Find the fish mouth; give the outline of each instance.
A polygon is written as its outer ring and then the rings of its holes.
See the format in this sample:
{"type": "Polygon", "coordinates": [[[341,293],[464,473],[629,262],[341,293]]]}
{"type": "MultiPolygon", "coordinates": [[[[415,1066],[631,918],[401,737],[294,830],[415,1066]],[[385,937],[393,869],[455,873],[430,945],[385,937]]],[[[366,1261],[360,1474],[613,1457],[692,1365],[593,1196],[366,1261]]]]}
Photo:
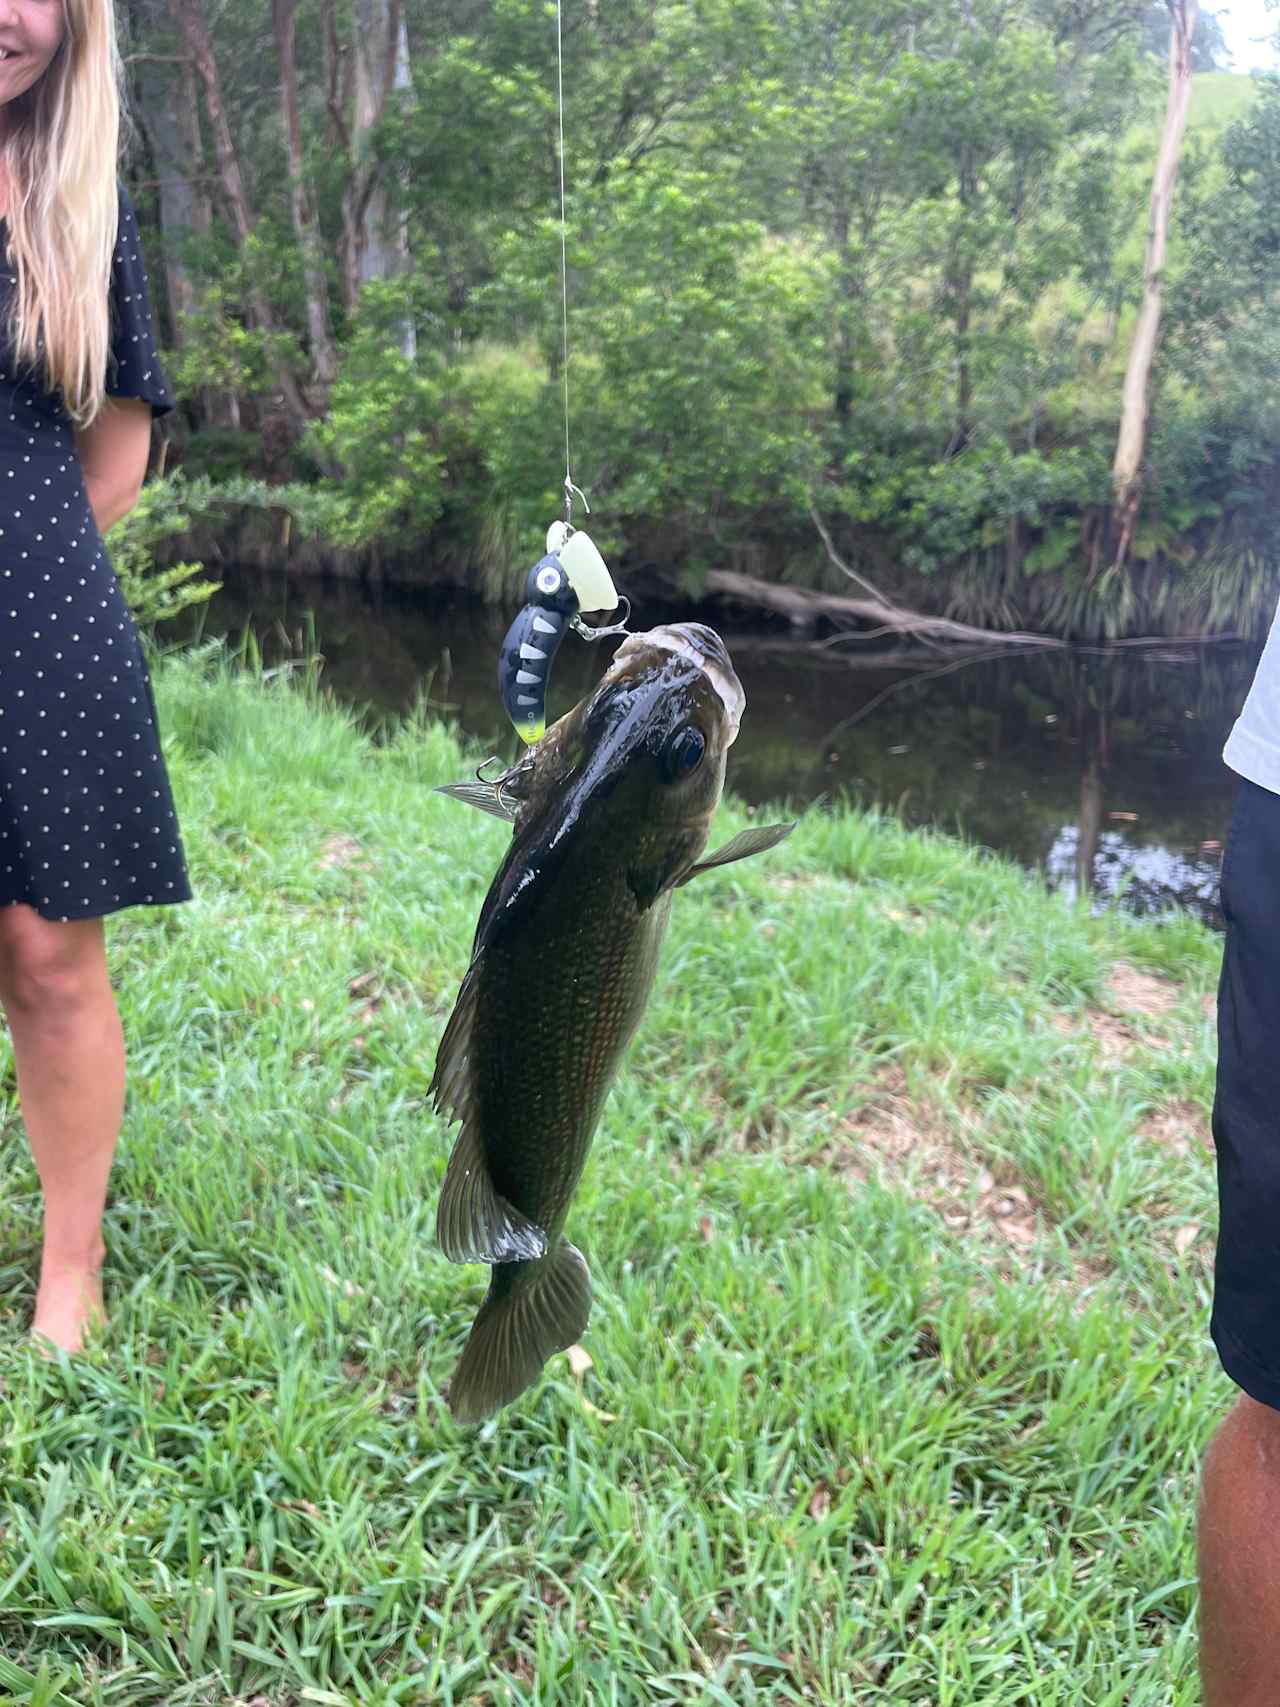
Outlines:
{"type": "Polygon", "coordinates": [[[628,636],[613,657],[611,671],[638,657],[648,648],[671,652],[685,659],[706,675],[722,704],[727,723],[726,747],[736,739],[745,702],[745,695],[721,636],[707,625],[695,621],[667,625],[628,636]]]}
{"type": "Polygon", "coordinates": [[[633,756],[652,739],[656,704],[665,704],[670,719],[690,714],[697,677],[705,677],[721,703],[725,725],[724,749],[734,740],[746,699],[721,638],[708,626],[694,622],[673,624],[626,636],[592,698],[577,709],[581,728],[596,725],[583,760],[563,782],[548,845],[553,850],[573,831],[590,804],[612,793],[633,756]]]}

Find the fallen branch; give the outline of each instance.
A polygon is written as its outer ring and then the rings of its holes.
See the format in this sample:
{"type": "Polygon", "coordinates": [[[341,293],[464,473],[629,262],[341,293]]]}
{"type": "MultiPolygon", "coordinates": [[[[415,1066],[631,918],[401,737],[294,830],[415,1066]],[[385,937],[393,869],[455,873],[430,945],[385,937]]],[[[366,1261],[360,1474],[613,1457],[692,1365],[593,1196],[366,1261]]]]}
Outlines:
{"type": "Polygon", "coordinates": [[[910,635],[926,641],[976,645],[1064,650],[1069,643],[1053,636],[992,630],[927,615],[891,604],[878,595],[873,599],[861,599],[770,583],[734,571],[713,570],[707,573],[703,590],[781,614],[800,626],[821,618],[836,622],[871,623],[872,633],[850,630],[838,636],[842,640],[868,640],[888,634],[910,635]]]}

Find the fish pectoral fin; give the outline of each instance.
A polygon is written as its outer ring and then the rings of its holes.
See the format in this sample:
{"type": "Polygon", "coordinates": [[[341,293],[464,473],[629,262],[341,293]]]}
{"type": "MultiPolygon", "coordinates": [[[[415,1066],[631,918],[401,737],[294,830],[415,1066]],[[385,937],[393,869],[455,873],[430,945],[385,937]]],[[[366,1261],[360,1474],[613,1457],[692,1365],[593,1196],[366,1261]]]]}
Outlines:
{"type": "Polygon", "coordinates": [[[445,1176],[437,1209],[437,1239],[447,1259],[455,1263],[480,1262],[492,1263],[536,1260],[547,1254],[547,1234],[499,1193],[493,1182],[476,1130],[465,1125],[456,1141],[445,1176]]]}
{"type": "Polygon", "coordinates": [[[462,801],[467,804],[510,823],[514,823],[516,819],[516,807],[503,792],[499,784],[476,781],[465,781],[436,787],[433,791],[462,801]]]}
{"type": "Polygon", "coordinates": [[[743,831],[706,859],[694,864],[678,881],[677,886],[681,886],[707,870],[727,865],[765,851],[777,845],[789,835],[796,826],[794,822],[757,827],[743,831]]]}
{"type": "Polygon", "coordinates": [[[449,1381],[448,1404],[457,1422],[476,1424],[518,1396],[534,1381],[549,1357],[577,1342],[586,1330],[592,1298],[589,1270],[579,1250],[563,1239],[548,1260],[514,1269],[495,1269],[488,1294],[476,1318],[457,1368],[449,1381]]]}

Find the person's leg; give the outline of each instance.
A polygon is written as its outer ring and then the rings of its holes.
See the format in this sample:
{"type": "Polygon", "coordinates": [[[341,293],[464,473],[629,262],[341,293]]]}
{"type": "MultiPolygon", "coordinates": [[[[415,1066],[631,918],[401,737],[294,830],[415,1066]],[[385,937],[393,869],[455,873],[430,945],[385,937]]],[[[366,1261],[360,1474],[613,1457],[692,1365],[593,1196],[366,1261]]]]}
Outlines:
{"type": "Polygon", "coordinates": [[[125,1061],[123,1035],[108,975],[101,919],[52,924],[24,905],[0,909],[0,998],[13,1043],[19,1100],[45,1199],[44,1243],[33,1331],[68,1351],[78,1349],[86,1326],[102,1311],[100,1272],[105,1252],[101,1226],[108,1180],[123,1111],[125,1061]]]}
{"type": "Polygon", "coordinates": [[[1200,1580],[1200,1662],[1204,1707],[1275,1707],[1280,1701],[1280,1413],[1242,1394],[1214,1437],[1205,1459],[1198,1523],[1198,1556],[1200,1580]]]}

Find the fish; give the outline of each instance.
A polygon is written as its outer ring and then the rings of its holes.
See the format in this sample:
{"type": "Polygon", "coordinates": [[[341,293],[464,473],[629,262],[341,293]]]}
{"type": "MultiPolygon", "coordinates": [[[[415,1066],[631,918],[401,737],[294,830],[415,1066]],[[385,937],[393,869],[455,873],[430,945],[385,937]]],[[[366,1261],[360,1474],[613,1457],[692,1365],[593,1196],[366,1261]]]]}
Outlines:
{"type": "Polygon", "coordinates": [[[582,1339],[593,1296],[587,1262],[563,1232],[606,1097],[650,997],[675,890],[701,875],[773,847],[795,828],[792,823],[752,827],[702,858],[746,700],[722,638],[706,625],[685,621],[626,636],[597,686],[500,777],[445,785],[440,792],[511,822],[513,837],[481,907],[469,965],[440,1040],[429,1093],[435,1112],[460,1125],[441,1188],[436,1221],[438,1244],[450,1262],[490,1264],[490,1284],[448,1386],[448,1405],[458,1423],[477,1424],[517,1398],[535,1381],[549,1357],[582,1339]]]}

